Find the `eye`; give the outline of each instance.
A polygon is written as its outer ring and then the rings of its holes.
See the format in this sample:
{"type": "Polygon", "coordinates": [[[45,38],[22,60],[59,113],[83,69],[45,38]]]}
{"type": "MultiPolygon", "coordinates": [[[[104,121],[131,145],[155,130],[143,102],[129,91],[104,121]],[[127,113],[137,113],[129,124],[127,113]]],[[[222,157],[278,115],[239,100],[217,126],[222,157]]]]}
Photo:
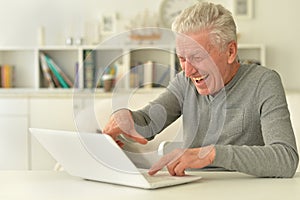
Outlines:
{"type": "Polygon", "coordinates": [[[199,55],[195,55],[191,57],[191,61],[194,62],[200,62],[204,59],[199,55]]]}

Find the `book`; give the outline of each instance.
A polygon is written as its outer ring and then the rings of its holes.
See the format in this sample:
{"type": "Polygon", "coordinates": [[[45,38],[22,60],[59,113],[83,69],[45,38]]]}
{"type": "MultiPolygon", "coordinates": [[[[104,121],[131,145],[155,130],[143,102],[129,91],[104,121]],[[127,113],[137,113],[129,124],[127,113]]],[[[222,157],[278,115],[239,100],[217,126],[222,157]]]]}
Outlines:
{"type": "Polygon", "coordinates": [[[14,66],[7,64],[5,64],[1,66],[1,87],[4,88],[12,88],[14,85],[14,66]]]}
{"type": "Polygon", "coordinates": [[[152,87],[153,79],[153,68],[154,62],[150,61],[149,61],[147,62],[143,65],[144,71],[143,69],[144,73],[143,76],[144,74],[143,84],[144,88],[150,88],[152,87]]]}
{"type": "Polygon", "coordinates": [[[62,87],[60,83],[59,82],[59,81],[53,72],[50,70],[50,74],[52,78],[54,84],[56,88],[61,88],[62,87]]]}
{"type": "Polygon", "coordinates": [[[86,50],[84,53],[84,59],[85,57],[84,64],[84,87],[87,88],[92,88],[94,87],[95,75],[95,54],[93,50],[86,50]]]}
{"type": "Polygon", "coordinates": [[[74,79],[75,77],[74,82],[74,83],[73,87],[78,88],[82,88],[82,87],[79,81],[82,79],[80,74],[79,71],[80,69],[79,64],[77,61],[75,64],[75,74],[74,79]]]}
{"type": "Polygon", "coordinates": [[[48,66],[45,59],[45,55],[42,53],[40,53],[40,64],[43,74],[44,79],[45,81],[45,85],[49,88],[53,88],[55,87],[54,82],[54,80],[52,80],[52,75],[51,71],[48,66]]]}
{"type": "Polygon", "coordinates": [[[52,61],[53,66],[56,70],[62,77],[67,84],[70,88],[73,87],[74,84],[73,83],[67,75],[62,71],[60,67],[58,67],[58,66],[51,58],[51,63],[52,61]]]}
{"type": "Polygon", "coordinates": [[[168,84],[170,80],[171,68],[169,65],[161,64],[151,60],[141,64],[140,61],[136,66],[132,66],[130,70],[130,87],[133,88],[137,88],[141,87],[145,88],[160,87],[167,87],[168,84]]]}
{"type": "Polygon", "coordinates": [[[40,57],[42,62],[47,65],[42,65],[44,73],[46,74],[44,75],[48,82],[49,87],[57,87],[68,88],[73,87],[73,83],[72,82],[68,77],[49,56],[43,53],[40,53],[40,57]],[[51,78],[51,79],[49,78],[50,76],[51,78]],[[47,69],[46,67],[47,66],[47,69]]]}
{"type": "Polygon", "coordinates": [[[62,77],[58,72],[54,66],[51,59],[45,55],[45,58],[46,62],[48,65],[53,74],[55,75],[58,80],[60,84],[63,88],[69,88],[69,87],[62,77]]]}
{"type": "Polygon", "coordinates": [[[142,77],[144,76],[143,65],[139,63],[137,63],[137,64],[130,67],[130,76],[129,78],[130,80],[129,84],[130,88],[139,88],[142,84],[143,86],[143,81],[142,77]]]}

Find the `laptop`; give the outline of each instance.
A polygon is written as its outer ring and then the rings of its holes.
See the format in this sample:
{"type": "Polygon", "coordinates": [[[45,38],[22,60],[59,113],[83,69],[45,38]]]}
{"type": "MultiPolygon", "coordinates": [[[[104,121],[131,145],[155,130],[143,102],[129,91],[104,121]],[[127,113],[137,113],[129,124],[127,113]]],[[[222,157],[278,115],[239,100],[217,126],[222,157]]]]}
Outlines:
{"type": "Polygon", "coordinates": [[[52,156],[57,162],[61,164],[64,170],[71,175],[83,178],[84,179],[108,183],[129,186],[146,189],[152,189],[182,184],[192,182],[201,179],[201,176],[187,175],[182,177],[170,176],[167,171],[159,172],[153,176],[147,175],[147,170],[137,168],[120,147],[115,142],[111,137],[105,134],[89,133],[81,133],[70,131],[44,129],[34,128],[29,128],[31,133],[39,142],[52,156]]]}

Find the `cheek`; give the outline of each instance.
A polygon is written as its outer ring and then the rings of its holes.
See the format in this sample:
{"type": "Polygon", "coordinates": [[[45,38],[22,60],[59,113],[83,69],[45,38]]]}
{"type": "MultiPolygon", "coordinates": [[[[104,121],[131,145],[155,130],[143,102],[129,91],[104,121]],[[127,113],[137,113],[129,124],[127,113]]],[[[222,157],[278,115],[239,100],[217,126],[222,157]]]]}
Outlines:
{"type": "Polygon", "coordinates": [[[225,74],[226,74],[224,70],[224,67],[219,65],[218,65],[217,69],[214,74],[215,74],[214,78],[215,76],[215,81],[220,82],[224,82],[225,74]]]}
{"type": "Polygon", "coordinates": [[[226,59],[225,59],[222,57],[217,58],[219,59],[215,59],[215,70],[214,70],[216,75],[218,75],[220,77],[224,78],[224,76],[226,73],[227,66],[226,63],[227,63],[226,59]]]}

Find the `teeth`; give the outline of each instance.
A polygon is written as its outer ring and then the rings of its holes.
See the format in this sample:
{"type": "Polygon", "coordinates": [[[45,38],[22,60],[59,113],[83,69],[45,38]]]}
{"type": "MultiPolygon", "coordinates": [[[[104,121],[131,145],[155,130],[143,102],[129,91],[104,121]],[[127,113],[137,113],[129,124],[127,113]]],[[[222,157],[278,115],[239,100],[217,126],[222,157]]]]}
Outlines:
{"type": "Polygon", "coordinates": [[[196,81],[200,81],[208,77],[208,73],[207,75],[201,76],[202,77],[192,78],[196,81]]]}

